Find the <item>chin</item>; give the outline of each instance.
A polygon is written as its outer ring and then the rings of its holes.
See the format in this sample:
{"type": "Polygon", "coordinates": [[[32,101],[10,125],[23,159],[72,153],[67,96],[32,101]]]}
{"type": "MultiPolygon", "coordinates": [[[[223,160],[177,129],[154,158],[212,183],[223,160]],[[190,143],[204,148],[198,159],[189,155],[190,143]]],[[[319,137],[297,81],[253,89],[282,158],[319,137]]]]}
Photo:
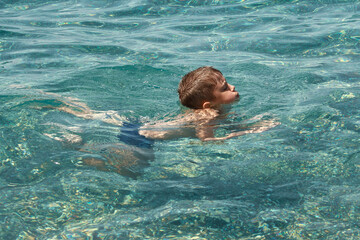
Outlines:
{"type": "Polygon", "coordinates": [[[240,97],[237,97],[235,98],[230,102],[227,104],[232,104],[238,102],[240,99],[240,97]]]}

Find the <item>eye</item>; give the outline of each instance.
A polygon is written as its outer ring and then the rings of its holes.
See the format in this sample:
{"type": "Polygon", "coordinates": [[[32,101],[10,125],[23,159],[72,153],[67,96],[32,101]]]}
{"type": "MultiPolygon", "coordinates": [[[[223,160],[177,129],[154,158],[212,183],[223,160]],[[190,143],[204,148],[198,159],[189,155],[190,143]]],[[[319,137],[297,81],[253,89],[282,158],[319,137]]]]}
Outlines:
{"type": "Polygon", "coordinates": [[[229,90],[227,89],[229,88],[227,83],[226,83],[223,88],[223,91],[229,90]]]}

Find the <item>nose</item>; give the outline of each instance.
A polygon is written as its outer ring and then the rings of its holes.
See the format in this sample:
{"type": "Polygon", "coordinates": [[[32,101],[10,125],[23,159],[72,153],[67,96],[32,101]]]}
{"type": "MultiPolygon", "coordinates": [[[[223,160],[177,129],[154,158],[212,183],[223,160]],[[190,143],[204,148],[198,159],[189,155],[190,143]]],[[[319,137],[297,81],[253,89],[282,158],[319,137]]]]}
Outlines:
{"type": "Polygon", "coordinates": [[[235,91],[235,86],[228,84],[230,85],[230,89],[231,91],[235,91]]]}

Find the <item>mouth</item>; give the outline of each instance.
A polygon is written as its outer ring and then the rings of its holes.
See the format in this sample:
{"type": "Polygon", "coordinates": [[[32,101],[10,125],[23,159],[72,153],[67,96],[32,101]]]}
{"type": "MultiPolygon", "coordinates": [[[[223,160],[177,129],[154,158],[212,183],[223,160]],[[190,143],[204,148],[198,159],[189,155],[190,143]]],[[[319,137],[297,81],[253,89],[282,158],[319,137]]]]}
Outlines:
{"type": "Polygon", "coordinates": [[[240,98],[240,97],[238,93],[237,94],[234,99],[233,102],[233,103],[238,102],[239,102],[240,98]]]}

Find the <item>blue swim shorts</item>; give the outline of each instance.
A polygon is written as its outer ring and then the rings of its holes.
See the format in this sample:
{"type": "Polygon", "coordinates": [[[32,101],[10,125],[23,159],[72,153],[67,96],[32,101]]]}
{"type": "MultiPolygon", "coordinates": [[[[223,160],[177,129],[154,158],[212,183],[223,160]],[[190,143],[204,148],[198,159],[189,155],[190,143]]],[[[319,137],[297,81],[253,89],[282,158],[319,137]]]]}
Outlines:
{"type": "Polygon", "coordinates": [[[141,126],[141,124],[137,123],[124,122],[122,127],[121,128],[121,133],[117,136],[119,140],[125,143],[126,144],[134,146],[141,148],[145,148],[149,149],[152,148],[154,141],[153,139],[149,139],[139,134],[139,129],[141,126]]]}

